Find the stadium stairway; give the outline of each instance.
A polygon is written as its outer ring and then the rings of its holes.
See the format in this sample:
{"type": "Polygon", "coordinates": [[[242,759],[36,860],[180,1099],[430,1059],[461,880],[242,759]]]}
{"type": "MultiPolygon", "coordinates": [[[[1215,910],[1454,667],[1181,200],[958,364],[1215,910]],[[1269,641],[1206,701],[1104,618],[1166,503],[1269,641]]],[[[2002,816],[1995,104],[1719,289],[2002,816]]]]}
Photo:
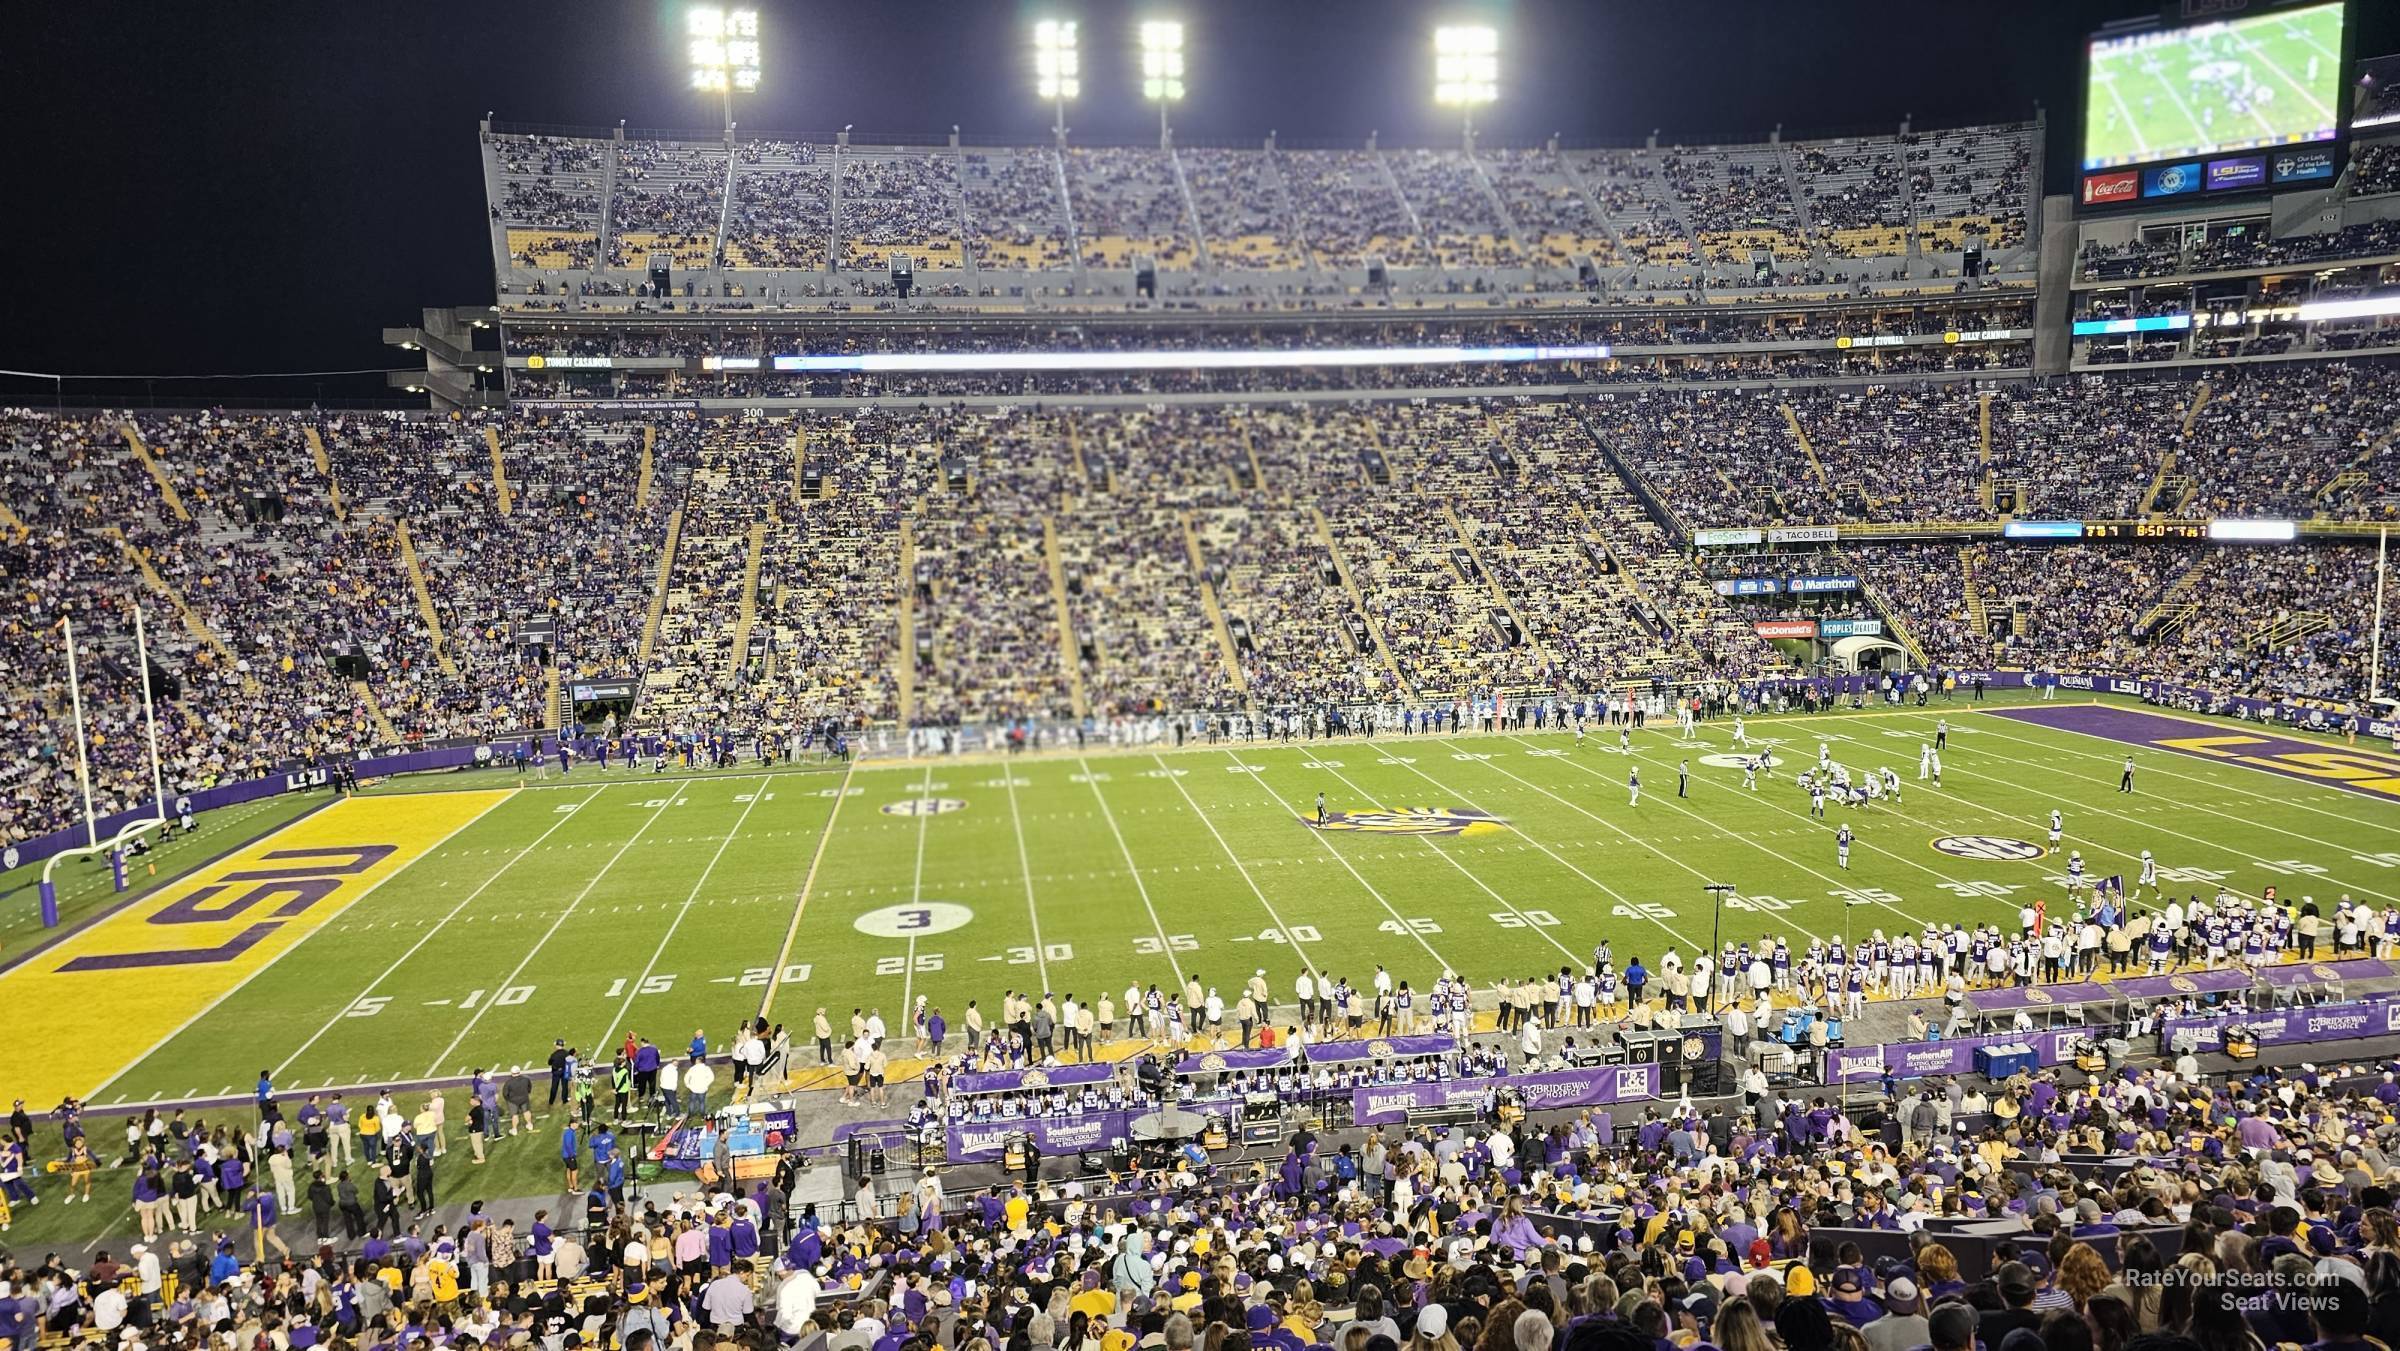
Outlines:
{"type": "Polygon", "coordinates": [[[336,521],[346,519],[346,512],[342,499],[340,487],[319,429],[313,425],[303,428],[304,439],[310,450],[312,460],[318,472],[327,481],[329,492],[329,505],[336,521]]]}
{"type": "Polygon", "coordinates": [[[1529,644],[1534,642],[1533,631],[1511,597],[1484,560],[1471,535],[1451,505],[1445,502],[1440,509],[1459,543],[1473,563],[1483,583],[1515,624],[1524,641],[1529,644]]]}
{"type": "Polygon", "coordinates": [[[1873,581],[1866,579],[1864,568],[1853,568],[1861,575],[1861,588],[1865,597],[1882,616],[1888,633],[1903,646],[1920,668],[1930,665],[1924,650],[1910,629],[1900,608],[1892,604],[1873,581]]]}
{"type": "Polygon", "coordinates": [[[752,522],[748,531],[742,588],[726,675],[728,682],[737,682],[746,659],[749,635],[756,621],[758,610],[758,584],[764,557],[767,523],[763,519],[752,522]]]}
{"type": "MultiPolygon", "coordinates": [[[[1243,448],[1251,469],[1252,486],[1254,490],[1280,504],[1286,500],[1281,494],[1270,495],[1267,479],[1256,450],[1249,418],[1245,415],[1238,420],[1243,448]]],[[[1186,521],[1188,531],[1189,521],[1187,512],[1186,521]]]]}
{"type": "Polygon", "coordinates": [[[1068,598],[1064,569],[1059,550],[1054,516],[1044,513],[1042,520],[1042,551],[1057,619],[1061,666],[1066,680],[1073,715],[1079,719],[1088,716],[1089,710],[1072,611],[1068,598]]]}
{"type": "Polygon", "coordinates": [[[1796,412],[1790,404],[1784,403],[1778,406],[1795,441],[1807,460],[1819,483],[1830,496],[1835,490],[1829,476],[1801,425],[1796,412]]]}
{"type": "Polygon", "coordinates": [[[677,553],[683,517],[683,509],[677,508],[669,516],[643,635],[639,649],[639,664],[644,673],[648,671],[667,605],[672,575],[677,553]]]}
{"type": "Polygon", "coordinates": [[[496,427],[488,426],[483,429],[489,455],[497,509],[502,516],[513,515],[513,495],[507,478],[499,433],[496,427]]]}
{"type": "Polygon", "coordinates": [[[121,425],[120,431],[125,444],[157,486],[166,505],[179,522],[188,522],[192,519],[171,479],[150,451],[134,425],[129,422],[121,425]]]}
{"type": "Polygon", "coordinates": [[[1403,676],[1385,641],[1381,627],[1365,604],[1364,597],[1322,511],[1312,504],[1308,509],[1320,542],[1327,551],[1354,611],[1362,621],[1378,654],[1403,697],[1413,702],[1417,697],[1411,685],[1403,676]]]}
{"type": "MultiPolygon", "coordinates": [[[[175,587],[155,569],[146,553],[127,539],[119,528],[104,527],[104,532],[119,545],[128,563],[150,588],[170,605],[186,628],[198,641],[212,650],[230,670],[238,667],[237,658],[223,638],[210,629],[175,587]]],[[[256,689],[255,678],[246,678],[245,688],[256,689]]]]}
{"type": "Polygon", "coordinates": [[[411,538],[404,518],[394,517],[392,522],[401,558],[422,618],[428,627],[437,661],[444,674],[455,681],[460,676],[434,602],[428,580],[411,538]]]}
{"type": "Polygon", "coordinates": [[[898,641],[894,654],[899,726],[912,728],[914,719],[916,648],[914,597],[916,569],[916,550],[913,521],[905,516],[901,519],[897,566],[898,575],[895,590],[898,609],[897,623],[898,641]]]}
{"type": "Polygon", "coordinates": [[[656,430],[655,425],[645,425],[642,430],[642,445],[638,465],[638,472],[634,503],[637,510],[646,508],[653,483],[656,430]]]}
{"type": "Polygon", "coordinates": [[[2148,642],[2157,642],[2170,637],[2183,628],[2199,611],[2199,603],[2191,597],[2206,569],[2196,564],[2184,568],[2162,591],[2158,600],[2134,625],[2134,634],[2148,642]]]}
{"type": "Polygon", "coordinates": [[[1200,591],[1203,610],[1208,617],[1230,680],[1244,698],[1246,708],[1255,711],[1249,700],[1249,686],[1203,554],[1191,512],[1187,509],[1177,512],[1193,577],[1200,591]]]}
{"type": "Polygon", "coordinates": [[[1958,554],[1964,598],[1971,630],[1980,638],[1988,642],[1990,635],[1988,616],[1975,569],[1973,550],[1961,549],[1958,554]]]}
{"type": "Polygon", "coordinates": [[[2320,612],[2302,611],[2281,616],[2257,628],[2244,640],[2245,647],[2261,651],[2274,649],[2329,630],[2333,627],[2333,618],[2320,612]]]}
{"type": "MultiPolygon", "coordinates": [[[[353,691],[361,706],[366,712],[372,725],[385,745],[404,745],[403,739],[388,717],[368,681],[360,679],[351,681],[353,691]]],[[[551,676],[555,684],[555,667],[551,676]]]]}

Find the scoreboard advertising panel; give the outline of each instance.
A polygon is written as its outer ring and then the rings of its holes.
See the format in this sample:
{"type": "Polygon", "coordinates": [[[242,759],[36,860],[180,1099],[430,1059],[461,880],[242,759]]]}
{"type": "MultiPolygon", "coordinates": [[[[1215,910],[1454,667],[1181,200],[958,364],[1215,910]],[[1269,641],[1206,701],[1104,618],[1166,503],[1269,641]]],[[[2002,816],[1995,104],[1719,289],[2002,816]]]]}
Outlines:
{"type": "Polygon", "coordinates": [[[2090,39],[2087,52],[2078,198],[2083,207],[2103,210],[2332,181],[2341,169],[2347,110],[2348,0],[2300,0],[2282,5],[2259,0],[2209,0],[2204,4],[2170,2],[2164,16],[2111,26],[2090,39]]]}

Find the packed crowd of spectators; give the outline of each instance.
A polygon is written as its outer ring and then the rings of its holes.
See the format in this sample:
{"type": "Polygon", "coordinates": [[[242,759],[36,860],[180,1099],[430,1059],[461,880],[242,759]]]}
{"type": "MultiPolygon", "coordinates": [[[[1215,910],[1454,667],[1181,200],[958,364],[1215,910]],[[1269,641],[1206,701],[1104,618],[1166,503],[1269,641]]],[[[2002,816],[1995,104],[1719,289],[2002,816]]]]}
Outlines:
{"type": "Polygon", "coordinates": [[[2258,222],[2219,228],[2201,240],[2184,243],[2172,237],[2112,244],[2087,239],[2078,256],[2078,271],[2083,280],[2123,280],[2380,257],[2400,252],[2400,220],[2378,219],[2313,233],[2273,236],[2258,222]]]}
{"type": "MultiPolygon", "coordinates": [[[[576,415],[8,415],[0,494],[25,526],[6,563],[26,606],[7,631],[6,719],[18,731],[5,828],[23,838],[73,819],[72,742],[55,621],[77,616],[100,807],[130,805],[147,785],[126,605],[148,595],[152,653],[174,684],[159,710],[171,792],[397,740],[497,736],[559,715],[558,682],[582,676],[640,679],[643,716],[679,733],[842,720],[983,723],[1070,712],[1076,687],[1098,717],[1235,706],[1293,707],[1767,672],[1779,661],[1675,543],[1674,527],[1990,519],[1980,500],[1980,401],[1991,399],[1993,482],[2024,516],[2124,518],[2151,504],[2187,515],[2384,515],[2400,492],[2400,458],[2381,439],[2396,403],[2389,366],[2359,362],[2216,370],[2187,436],[2195,383],[2092,376],[2039,386],[1633,391],[1570,402],[989,412],[859,410],[613,421],[576,415]],[[904,599],[917,647],[901,651],[904,599]]],[[[2362,626],[2356,558],[2261,552],[2187,581],[2213,599],[2209,625],[2144,631],[2190,554],[1989,543],[1967,554],[1864,548],[1857,568],[1931,656],[1945,664],[2115,662],[2315,697],[2357,685],[2362,626]]]]}
{"type": "Polygon", "coordinates": [[[1064,152],[1068,198],[1086,267],[1126,267],[1145,256],[1163,268],[1190,269],[1198,257],[1188,210],[1169,153],[1159,149],[1076,147],[1064,152]]]}

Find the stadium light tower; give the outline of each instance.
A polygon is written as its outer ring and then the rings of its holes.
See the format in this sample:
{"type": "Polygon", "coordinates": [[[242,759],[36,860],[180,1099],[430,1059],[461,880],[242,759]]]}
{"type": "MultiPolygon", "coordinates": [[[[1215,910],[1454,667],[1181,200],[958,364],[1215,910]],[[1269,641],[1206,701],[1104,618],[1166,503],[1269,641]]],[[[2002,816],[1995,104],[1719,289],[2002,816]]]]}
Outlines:
{"type": "Polygon", "coordinates": [[[1184,25],[1175,21],[1147,21],[1141,24],[1139,32],[1143,97],[1159,107],[1162,149],[1169,140],[1168,114],[1170,105],[1181,100],[1185,93],[1184,25]]]}
{"type": "Polygon", "coordinates": [[[1461,109],[1465,137],[1472,142],[1474,108],[1496,101],[1499,63],[1497,30],[1488,25],[1439,26],[1435,31],[1435,103],[1461,109]]]}
{"type": "Polygon", "coordinates": [[[761,53],[757,10],[749,8],[726,9],[712,5],[699,5],[687,11],[687,49],[694,90],[720,93],[726,129],[732,129],[731,97],[734,92],[751,93],[759,89],[761,53]]]}
{"type": "Polygon", "coordinates": [[[1044,20],[1037,22],[1034,31],[1035,64],[1038,96],[1054,105],[1054,132],[1062,141],[1065,133],[1064,106],[1080,94],[1078,25],[1074,20],[1044,20]]]}

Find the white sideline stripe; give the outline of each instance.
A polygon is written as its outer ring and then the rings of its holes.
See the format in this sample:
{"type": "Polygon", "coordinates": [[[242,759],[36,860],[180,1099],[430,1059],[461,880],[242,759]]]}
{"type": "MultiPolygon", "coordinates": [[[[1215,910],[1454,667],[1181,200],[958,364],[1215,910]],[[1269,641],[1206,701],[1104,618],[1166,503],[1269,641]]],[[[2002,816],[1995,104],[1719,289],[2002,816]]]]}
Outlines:
{"type": "MultiPolygon", "coordinates": [[[[2173,767],[2213,766],[2270,776],[2280,783],[2340,795],[2341,800],[2376,802],[2376,796],[2351,792],[2301,776],[2283,775],[2259,766],[2198,756],[2151,745],[2125,741],[2072,727],[2006,717],[1994,712],[1984,715],[1997,723],[2067,733],[2119,748],[2122,753],[2145,753],[2136,766],[2144,772],[2239,794],[2248,799],[2297,808],[2333,818],[2346,826],[2370,826],[2387,832],[2400,833],[2400,821],[2382,821],[2334,811],[2173,767]]],[[[2104,755],[2067,745],[2058,746],[1977,724],[1977,732],[2066,755],[2103,762],[2113,768],[2121,764],[2122,755],[2104,755]]],[[[2202,811],[2330,847],[2342,847],[2308,835],[2207,808],[2196,801],[2177,801],[2176,806],[2202,811]]],[[[2327,743],[2322,748],[2330,752],[2349,752],[2349,747],[2327,743]]],[[[2190,723],[2197,730],[2207,731],[2209,723],[2190,723]]]]}
{"type": "MultiPolygon", "coordinates": [[[[221,993],[94,1089],[86,1097],[98,1097],[125,1076],[268,970],[305,945],[317,930],[286,948],[231,987],[221,993]]],[[[512,794],[494,800],[483,809],[437,839],[408,864],[375,880],[326,917],[324,923],[329,924],[394,877],[400,876],[417,863],[432,856],[458,834],[513,798],[512,794]]]]}
{"type": "MultiPolygon", "coordinates": [[[[1443,848],[1431,836],[1417,836],[1416,841],[1443,859],[1495,902],[1501,904],[1508,913],[1523,921],[1528,929],[1534,932],[1580,966],[1587,961],[1584,956],[1561,942],[1545,927],[1533,925],[1520,910],[1463,863],[1449,850],[1443,848]]],[[[1339,769],[1333,768],[1328,764],[1326,770],[1365,800],[1373,802],[1373,797],[1364,790],[1339,769]]],[[[1319,830],[1316,834],[1320,843],[1333,851],[1338,859],[1341,855],[1319,830]]],[[[1436,782],[1437,787],[1442,786],[1429,775],[1423,775],[1431,782],[1436,782]]],[[[1462,801],[1460,805],[1473,805],[1462,801]]],[[[1415,770],[1413,763],[1408,768],[1415,770]]]]}
{"type": "Polygon", "coordinates": [[[1092,793],[1111,832],[1161,945],[1161,952],[1166,958],[1175,977],[1178,990],[1183,988],[1188,982],[1138,867],[1133,858],[1115,816],[1090,769],[1087,758],[1079,754],[1076,761],[1086,784],[1092,793]]]}
{"type": "MultiPolygon", "coordinates": [[[[925,851],[932,811],[922,811],[918,813],[917,835],[910,890],[910,905],[921,906],[925,851]]],[[[905,955],[903,996],[899,1016],[913,1032],[913,981],[917,951],[917,934],[912,930],[908,937],[905,955]]],[[[920,801],[931,794],[933,765],[928,763],[918,785],[918,797],[920,801]]]]}
{"type": "MultiPolygon", "coordinates": [[[[1051,988],[1047,973],[1046,953],[1040,928],[1032,875],[1022,827],[1022,819],[1018,810],[1017,779],[1015,768],[1004,763],[1000,771],[1011,807],[1011,816],[1019,859],[1038,972],[1045,992],[1051,988]]],[[[908,1011],[904,1008],[902,1017],[909,1017],[908,1011]]],[[[913,956],[909,964],[913,969],[913,956]]]]}
{"type": "Polygon", "coordinates": [[[788,969],[791,953],[822,861],[828,847],[843,804],[848,798],[848,787],[860,761],[854,756],[849,762],[833,798],[833,804],[795,901],[795,907],[774,966],[761,997],[759,1018],[768,1018],[776,993],[781,989],[783,972],[788,969]]]}
{"type": "MultiPolygon", "coordinates": [[[[1318,830],[1310,825],[1309,830],[1316,840],[1367,892],[1395,923],[1411,937],[1446,970],[1455,973],[1458,968],[1431,946],[1389,902],[1382,893],[1359,872],[1355,865],[1318,830]]],[[[1264,782],[1263,775],[1251,774],[1245,776],[1257,782],[1279,809],[1288,813],[1292,810],[1272,787],[1264,782]]],[[[1223,753],[1236,764],[1244,763],[1235,751],[1229,748],[1223,753]]],[[[1291,938],[1287,929],[1286,938],[1291,938]]]]}
{"type": "MultiPolygon", "coordinates": [[[[401,955],[343,1004],[339,1010],[275,1067],[274,1074],[278,1077],[344,1019],[359,1000],[371,994],[387,980],[514,865],[521,861],[552,834],[575,818],[576,813],[559,814],[552,825],[488,875],[401,955]]],[[[605,784],[588,796],[578,807],[588,805],[608,789],[605,784]]]]}
{"type": "Polygon", "coordinates": [[[613,868],[678,798],[670,793],[651,814],[616,850],[510,972],[497,985],[486,987],[493,991],[493,997],[480,1003],[464,1026],[427,1068],[424,1077],[436,1077],[443,1065],[495,1004],[499,995],[511,986],[558,931],[613,868]]]}
{"type": "MultiPolygon", "coordinates": [[[[720,840],[717,849],[696,878],[692,888],[665,932],[651,958],[627,993],[603,1034],[590,1045],[603,1049],[609,1044],[645,980],[651,975],[666,951],[674,935],[726,850],[759,802],[769,796],[763,787],[753,792],[733,825],[720,840]]],[[[766,781],[762,775],[759,781],[763,785],[766,781]]]]}
{"type": "MultiPolygon", "coordinates": [[[[1213,821],[1200,807],[1178,777],[1170,774],[1166,780],[1176,788],[1194,815],[1198,817],[1258,900],[1277,929],[1283,933],[1286,945],[1314,978],[1323,975],[1303,947],[1291,939],[1290,926],[1285,923],[1239,856],[1221,834],[1213,821]]],[[[1161,754],[1153,752],[1151,759],[1162,769],[1168,768],[1161,754]]],[[[1419,936],[1418,941],[1438,962],[1442,959],[1419,936]]]]}

